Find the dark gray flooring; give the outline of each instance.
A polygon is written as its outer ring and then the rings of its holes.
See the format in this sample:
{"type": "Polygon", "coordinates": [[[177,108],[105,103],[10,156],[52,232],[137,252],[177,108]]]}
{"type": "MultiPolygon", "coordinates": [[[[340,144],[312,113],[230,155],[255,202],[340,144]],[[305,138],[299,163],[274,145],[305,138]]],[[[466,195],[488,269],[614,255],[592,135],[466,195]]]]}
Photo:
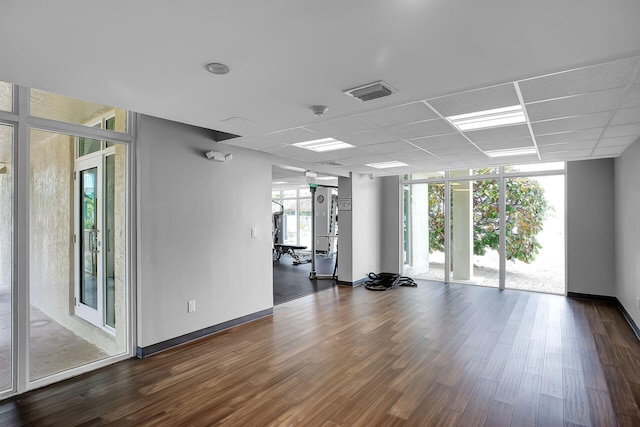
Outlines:
{"type": "MultiPolygon", "coordinates": [[[[309,280],[309,274],[312,268],[310,263],[295,265],[292,264],[293,259],[287,255],[283,255],[279,260],[273,262],[273,274],[274,304],[276,305],[327,289],[337,284],[332,280],[309,280]]],[[[316,256],[316,271],[318,275],[332,275],[334,267],[334,258],[316,256]]]]}

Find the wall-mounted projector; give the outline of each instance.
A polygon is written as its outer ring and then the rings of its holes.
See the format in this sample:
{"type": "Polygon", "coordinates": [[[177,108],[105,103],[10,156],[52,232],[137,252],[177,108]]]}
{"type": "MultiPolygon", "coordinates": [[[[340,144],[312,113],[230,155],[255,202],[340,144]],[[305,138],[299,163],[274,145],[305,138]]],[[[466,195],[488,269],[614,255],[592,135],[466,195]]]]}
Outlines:
{"type": "Polygon", "coordinates": [[[233,155],[231,154],[224,154],[224,153],[211,150],[205,153],[206,158],[213,161],[224,162],[225,162],[229,161],[233,159],[233,155]]]}

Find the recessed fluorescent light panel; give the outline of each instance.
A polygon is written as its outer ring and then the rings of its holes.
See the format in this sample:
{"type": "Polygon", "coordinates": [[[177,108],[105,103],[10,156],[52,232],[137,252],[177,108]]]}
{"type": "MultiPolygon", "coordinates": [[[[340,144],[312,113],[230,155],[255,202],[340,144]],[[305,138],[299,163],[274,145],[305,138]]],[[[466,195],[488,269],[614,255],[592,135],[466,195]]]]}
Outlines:
{"type": "Polygon", "coordinates": [[[339,150],[349,148],[353,148],[354,146],[341,141],[339,141],[333,138],[324,138],[315,140],[301,142],[292,144],[294,146],[318,152],[323,152],[339,150]]]}
{"type": "Polygon", "coordinates": [[[382,169],[400,167],[408,166],[407,164],[399,161],[390,161],[388,162],[383,162],[366,164],[366,166],[373,167],[373,168],[382,169]]]}
{"type": "Polygon", "coordinates": [[[519,148],[498,150],[484,151],[490,157],[504,157],[513,156],[532,155],[537,154],[535,147],[527,147],[523,148],[519,148]]]}
{"type": "Polygon", "coordinates": [[[446,117],[449,122],[450,122],[461,131],[467,131],[491,128],[522,123],[527,122],[521,105],[514,106],[506,107],[495,109],[446,117]]]}

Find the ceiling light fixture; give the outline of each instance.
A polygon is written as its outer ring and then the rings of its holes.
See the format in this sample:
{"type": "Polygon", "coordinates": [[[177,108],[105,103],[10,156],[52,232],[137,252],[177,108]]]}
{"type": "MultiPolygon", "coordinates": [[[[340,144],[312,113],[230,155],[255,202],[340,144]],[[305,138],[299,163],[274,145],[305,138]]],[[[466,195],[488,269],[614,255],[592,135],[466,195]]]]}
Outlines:
{"type": "Polygon", "coordinates": [[[206,70],[214,74],[221,75],[227,74],[230,70],[229,71],[229,67],[224,64],[220,63],[210,63],[205,66],[206,70]]]}
{"type": "Polygon", "coordinates": [[[387,161],[389,162],[370,163],[365,165],[367,166],[379,169],[383,169],[408,166],[408,164],[398,161],[387,161]]]}
{"type": "Polygon", "coordinates": [[[466,131],[491,128],[521,123],[525,123],[526,119],[521,105],[516,105],[507,107],[464,114],[446,117],[447,120],[461,131],[466,131]]]}
{"type": "Polygon", "coordinates": [[[536,147],[526,147],[524,148],[517,148],[497,150],[485,151],[485,154],[489,156],[494,158],[499,157],[518,156],[527,155],[533,155],[537,154],[536,147]]]}
{"type": "Polygon", "coordinates": [[[322,152],[331,151],[349,148],[353,148],[354,146],[341,141],[339,141],[333,138],[324,138],[315,140],[301,142],[292,144],[294,146],[318,152],[322,152]]]}

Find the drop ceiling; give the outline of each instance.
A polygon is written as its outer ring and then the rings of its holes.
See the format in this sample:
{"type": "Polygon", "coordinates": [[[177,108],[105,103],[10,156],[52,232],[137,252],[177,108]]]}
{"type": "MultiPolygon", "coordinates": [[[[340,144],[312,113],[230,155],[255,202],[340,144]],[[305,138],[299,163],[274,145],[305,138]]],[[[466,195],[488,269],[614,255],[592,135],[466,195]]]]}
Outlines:
{"type": "Polygon", "coordinates": [[[68,1],[63,8],[54,2],[4,1],[0,18],[0,79],[241,136],[224,143],[270,153],[275,165],[317,170],[323,174],[394,174],[503,164],[611,157],[619,156],[640,134],[640,2],[613,0],[603,2],[563,1],[543,5],[538,2],[467,2],[402,0],[333,2],[195,1],[111,1],[108,8],[99,3],[68,1]],[[520,104],[526,109],[527,123],[461,133],[444,118],[449,116],[520,104]],[[342,92],[381,79],[398,91],[386,97],[362,103],[342,92]],[[330,136],[355,147],[319,154],[291,144],[330,136]],[[488,158],[486,151],[533,147],[537,154],[514,157],[488,158]],[[228,64],[231,73],[223,76],[211,75],[203,67],[212,61],[228,64]],[[409,166],[379,171],[365,164],[396,160],[409,166]],[[308,110],[311,105],[328,105],[326,115],[317,118],[308,110]]]}

